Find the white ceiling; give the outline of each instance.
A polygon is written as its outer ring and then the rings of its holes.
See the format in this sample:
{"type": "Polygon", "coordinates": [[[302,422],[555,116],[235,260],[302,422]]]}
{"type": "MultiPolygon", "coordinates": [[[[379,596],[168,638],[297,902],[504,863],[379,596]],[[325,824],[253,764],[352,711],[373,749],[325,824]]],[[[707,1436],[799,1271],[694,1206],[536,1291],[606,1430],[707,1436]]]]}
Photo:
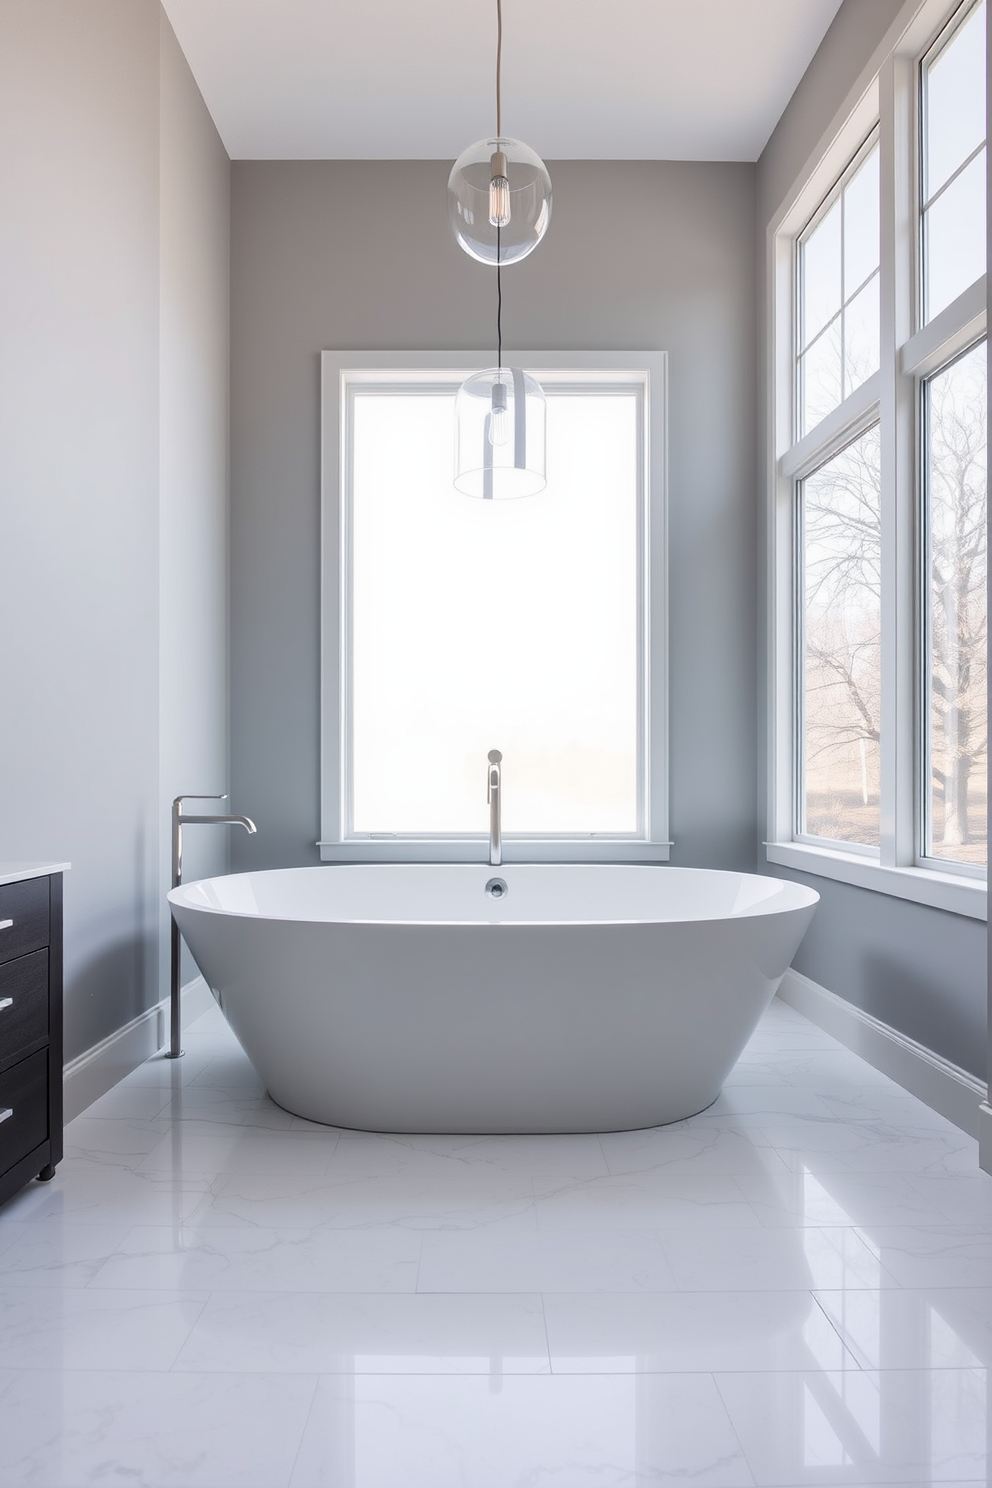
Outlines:
{"type": "MultiPolygon", "coordinates": [[[[450,158],[494,128],[495,0],[162,0],[230,156],[242,159],[389,158],[450,158]]],[[[504,0],[503,129],[550,159],[699,159],[756,160],[838,8],[838,0],[516,0],[504,0]]]]}

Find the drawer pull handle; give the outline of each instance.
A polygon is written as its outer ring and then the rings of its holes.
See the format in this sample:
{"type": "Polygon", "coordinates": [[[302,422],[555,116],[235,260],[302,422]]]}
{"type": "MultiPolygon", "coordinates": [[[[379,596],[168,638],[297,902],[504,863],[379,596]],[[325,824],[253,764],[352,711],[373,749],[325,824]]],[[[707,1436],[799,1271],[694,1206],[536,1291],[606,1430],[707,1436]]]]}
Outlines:
{"type": "Polygon", "coordinates": [[[0,1110],[0,1125],[13,1115],[13,1109],[8,1107],[0,1110]]]}
{"type": "Polygon", "coordinates": [[[4,920],[0,920],[0,930],[8,929],[13,927],[14,923],[13,919],[8,918],[4,920]]]}
{"type": "Polygon", "coordinates": [[[4,998],[0,998],[0,1012],[13,1005],[13,997],[6,997],[4,998]]]}

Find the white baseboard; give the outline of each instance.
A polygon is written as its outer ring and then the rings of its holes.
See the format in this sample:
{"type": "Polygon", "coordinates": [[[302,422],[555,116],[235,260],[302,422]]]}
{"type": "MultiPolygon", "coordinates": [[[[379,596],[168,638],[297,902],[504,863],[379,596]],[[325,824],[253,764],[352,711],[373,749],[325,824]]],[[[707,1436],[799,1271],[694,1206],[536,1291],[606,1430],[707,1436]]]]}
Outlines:
{"type": "Polygon", "coordinates": [[[992,1175],[992,1106],[986,1101],[982,1101],[979,1110],[979,1166],[992,1175]]]}
{"type": "Polygon", "coordinates": [[[778,996],[836,1039],[970,1135],[985,1140],[983,1165],[992,1171],[992,1108],[983,1105],[988,1099],[988,1087],[981,1080],[791,968],[780,985],[778,996]]]}
{"type": "MultiPolygon", "coordinates": [[[[169,1001],[167,997],[64,1066],[63,1075],[64,1120],[66,1124],[80,1114],[128,1074],[165,1045],[169,1037],[169,1001]]],[[[182,1023],[185,1028],[213,1006],[213,997],[201,975],[182,987],[182,1023]]]]}

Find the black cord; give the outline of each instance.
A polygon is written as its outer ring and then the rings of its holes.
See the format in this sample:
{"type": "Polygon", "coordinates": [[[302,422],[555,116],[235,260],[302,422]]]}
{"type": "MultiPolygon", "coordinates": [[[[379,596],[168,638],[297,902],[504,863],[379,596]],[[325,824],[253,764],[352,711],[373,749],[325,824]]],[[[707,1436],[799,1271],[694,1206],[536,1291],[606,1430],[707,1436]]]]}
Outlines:
{"type": "Polygon", "coordinates": [[[497,324],[498,346],[498,370],[502,368],[502,333],[501,324],[502,304],[501,281],[501,270],[499,250],[499,229],[497,229],[497,324]]]}

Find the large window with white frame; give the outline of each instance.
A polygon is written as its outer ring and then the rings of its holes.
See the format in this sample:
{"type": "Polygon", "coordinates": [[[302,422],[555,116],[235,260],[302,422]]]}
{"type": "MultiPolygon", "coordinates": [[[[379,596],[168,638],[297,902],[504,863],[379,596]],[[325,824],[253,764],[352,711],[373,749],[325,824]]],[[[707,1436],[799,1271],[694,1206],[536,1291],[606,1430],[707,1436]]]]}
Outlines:
{"type": "Polygon", "coordinates": [[[987,847],[986,612],[985,0],[928,0],[907,10],[907,29],[826,158],[797,187],[772,243],[773,401],[770,819],[768,859],[984,918],[987,847]]]}
{"type": "Polygon", "coordinates": [[[403,357],[324,353],[324,557],[322,856],[326,858],[479,857],[487,831],[487,753],[502,751],[504,856],[667,856],[664,732],[664,356],[546,357],[534,367],[546,395],[548,486],[540,495],[517,501],[473,501],[451,484],[455,393],[471,367],[469,357],[438,353],[403,357]]]}

